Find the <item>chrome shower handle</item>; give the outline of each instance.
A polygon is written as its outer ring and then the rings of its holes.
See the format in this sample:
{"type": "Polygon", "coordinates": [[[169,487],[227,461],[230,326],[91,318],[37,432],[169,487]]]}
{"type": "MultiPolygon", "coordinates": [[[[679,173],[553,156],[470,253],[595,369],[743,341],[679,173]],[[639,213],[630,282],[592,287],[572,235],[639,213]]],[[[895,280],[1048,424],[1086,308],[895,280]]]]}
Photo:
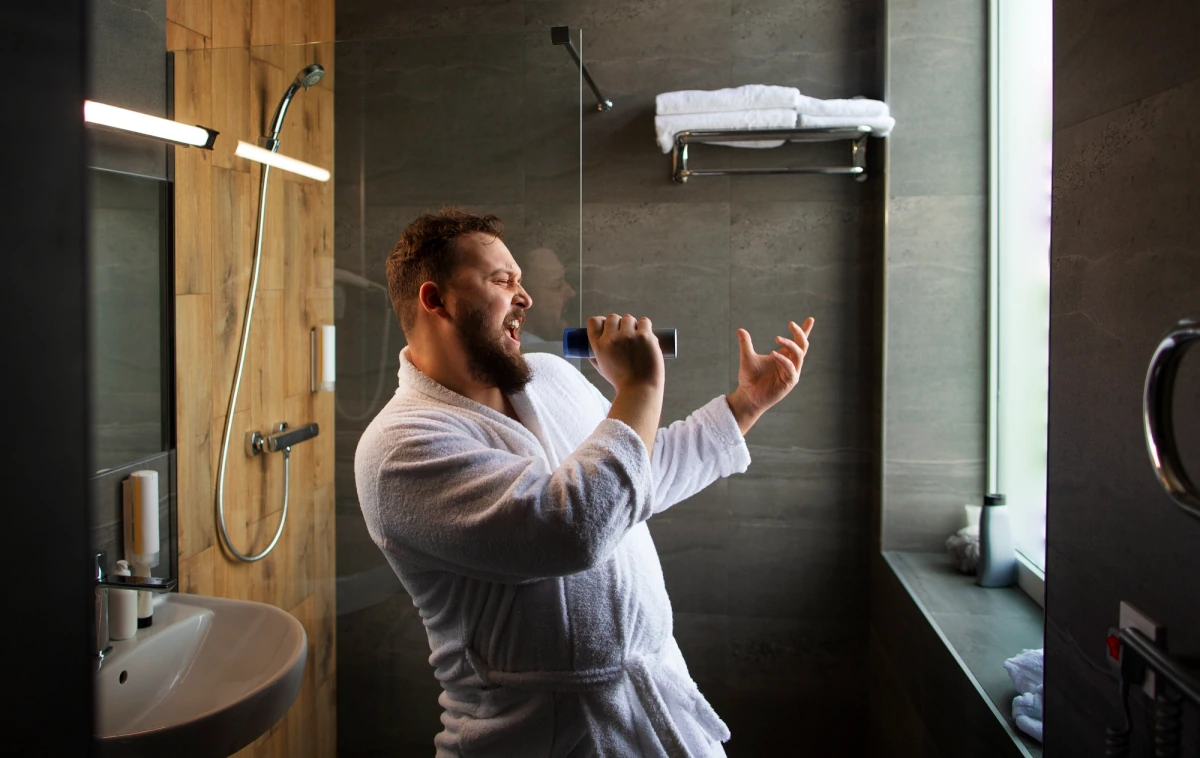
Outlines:
{"type": "Polygon", "coordinates": [[[286,422],[282,422],[276,426],[276,432],[266,436],[256,431],[245,433],[244,443],[247,455],[251,457],[264,452],[283,452],[288,455],[292,446],[317,436],[320,432],[318,423],[312,423],[296,428],[290,428],[286,422]]]}
{"type": "Polygon", "coordinates": [[[1179,456],[1175,438],[1173,419],[1173,400],[1175,379],[1183,357],[1189,347],[1200,339],[1200,323],[1186,320],[1180,322],[1158,345],[1150,362],[1145,380],[1143,402],[1143,421],[1148,452],[1158,480],[1170,497],[1186,512],[1194,517],[1200,518],[1200,491],[1188,476],[1179,456]]]}

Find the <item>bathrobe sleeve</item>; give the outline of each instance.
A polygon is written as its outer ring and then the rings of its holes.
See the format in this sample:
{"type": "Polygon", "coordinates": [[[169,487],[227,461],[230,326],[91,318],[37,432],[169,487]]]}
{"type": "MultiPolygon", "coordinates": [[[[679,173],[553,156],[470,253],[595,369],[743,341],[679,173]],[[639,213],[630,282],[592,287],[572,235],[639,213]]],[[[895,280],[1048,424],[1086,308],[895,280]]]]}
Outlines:
{"type": "MultiPolygon", "coordinates": [[[[750,455],[743,436],[724,396],[719,396],[683,419],[657,431],[651,463],[653,486],[652,513],[657,514],[697,493],[720,478],[746,471],[750,462],[750,455]]],[[[611,403],[581,374],[573,371],[607,413],[611,403]]]]}
{"type": "Polygon", "coordinates": [[[650,517],[652,488],[649,455],[643,442],[628,424],[606,418],[585,441],[554,470],[540,457],[525,457],[489,446],[450,420],[422,414],[405,416],[402,435],[374,449],[385,451],[374,461],[366,461],[360,477],[373,492],[361,494],[374,506],[363,509],[373,538],[381,548],[429,568],[449,570],[489,581],[520,581],[565,575],[589,569],[606,559],[632,527],[650,517]]]}
{"type": "Polygon", "coordinates": [[[749,451],[725,396],[719,396],[695,411],[685,419],[658,430],[651,459],[654,488],[652,512],[657,514],[697,493],[720,478],[746,471],[750,462],[749,451]]]}

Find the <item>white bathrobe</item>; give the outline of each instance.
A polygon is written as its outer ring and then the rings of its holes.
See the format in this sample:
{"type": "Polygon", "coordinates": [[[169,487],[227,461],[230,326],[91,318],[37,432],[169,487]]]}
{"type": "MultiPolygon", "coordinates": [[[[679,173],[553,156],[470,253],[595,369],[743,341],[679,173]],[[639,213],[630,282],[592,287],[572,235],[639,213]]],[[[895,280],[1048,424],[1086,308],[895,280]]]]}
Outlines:
{"type": "Polygon", "coordinates": [[[534,376],[524,391],[510,398],[520,422],[444,388],[414,367],[403,351],[397,393],[363,433],[354,459],[357,490],[368,529],[419,608],[432,650],[430,662],[442,687],[443,731],[434,738],[438,756],[602,757],[648,756],[678,758],[721,757],[730,732],[696,688],[672,634],[672,613],[658,557],[645,521],[722,477],[746,470],[750,454],[725,399],[720,396],[680,422],[658,432],[652,457],[632,427],[606,417],[610,403],[570,364],[549,354],[526,355],[534,376]]]}

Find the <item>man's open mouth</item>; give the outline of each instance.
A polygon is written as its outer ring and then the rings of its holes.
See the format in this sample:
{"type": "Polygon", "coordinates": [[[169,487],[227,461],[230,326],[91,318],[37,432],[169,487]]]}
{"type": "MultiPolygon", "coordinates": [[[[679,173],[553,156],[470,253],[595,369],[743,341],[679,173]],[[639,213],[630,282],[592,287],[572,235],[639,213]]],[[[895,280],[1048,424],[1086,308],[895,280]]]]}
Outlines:
{"type": "Polygon", "coordinates": [[[514,318],[508,322],[506,331],[510,338],[519,343],[520,341],[520,336],[521,320],[514,318]]]}

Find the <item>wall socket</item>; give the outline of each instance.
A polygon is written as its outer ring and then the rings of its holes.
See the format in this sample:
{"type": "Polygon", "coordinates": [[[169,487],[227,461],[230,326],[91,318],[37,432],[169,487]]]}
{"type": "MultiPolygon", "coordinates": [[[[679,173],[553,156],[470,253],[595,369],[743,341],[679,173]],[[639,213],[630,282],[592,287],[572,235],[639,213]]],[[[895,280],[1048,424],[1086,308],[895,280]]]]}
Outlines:
{"type": "MultiPolygon", "coordinates": [[[[1120,604],[1118,628],[1135,628],[1152,641],[1160,645],[1165,644],[1165,627],[1160,625],[1135,606],[1122,600],[1120,604]]],[[[1149,697],[1154,699],[1157,695],[1156,676],[1153,671],[1147,669],[1142,688],[1149,697]]]]}

